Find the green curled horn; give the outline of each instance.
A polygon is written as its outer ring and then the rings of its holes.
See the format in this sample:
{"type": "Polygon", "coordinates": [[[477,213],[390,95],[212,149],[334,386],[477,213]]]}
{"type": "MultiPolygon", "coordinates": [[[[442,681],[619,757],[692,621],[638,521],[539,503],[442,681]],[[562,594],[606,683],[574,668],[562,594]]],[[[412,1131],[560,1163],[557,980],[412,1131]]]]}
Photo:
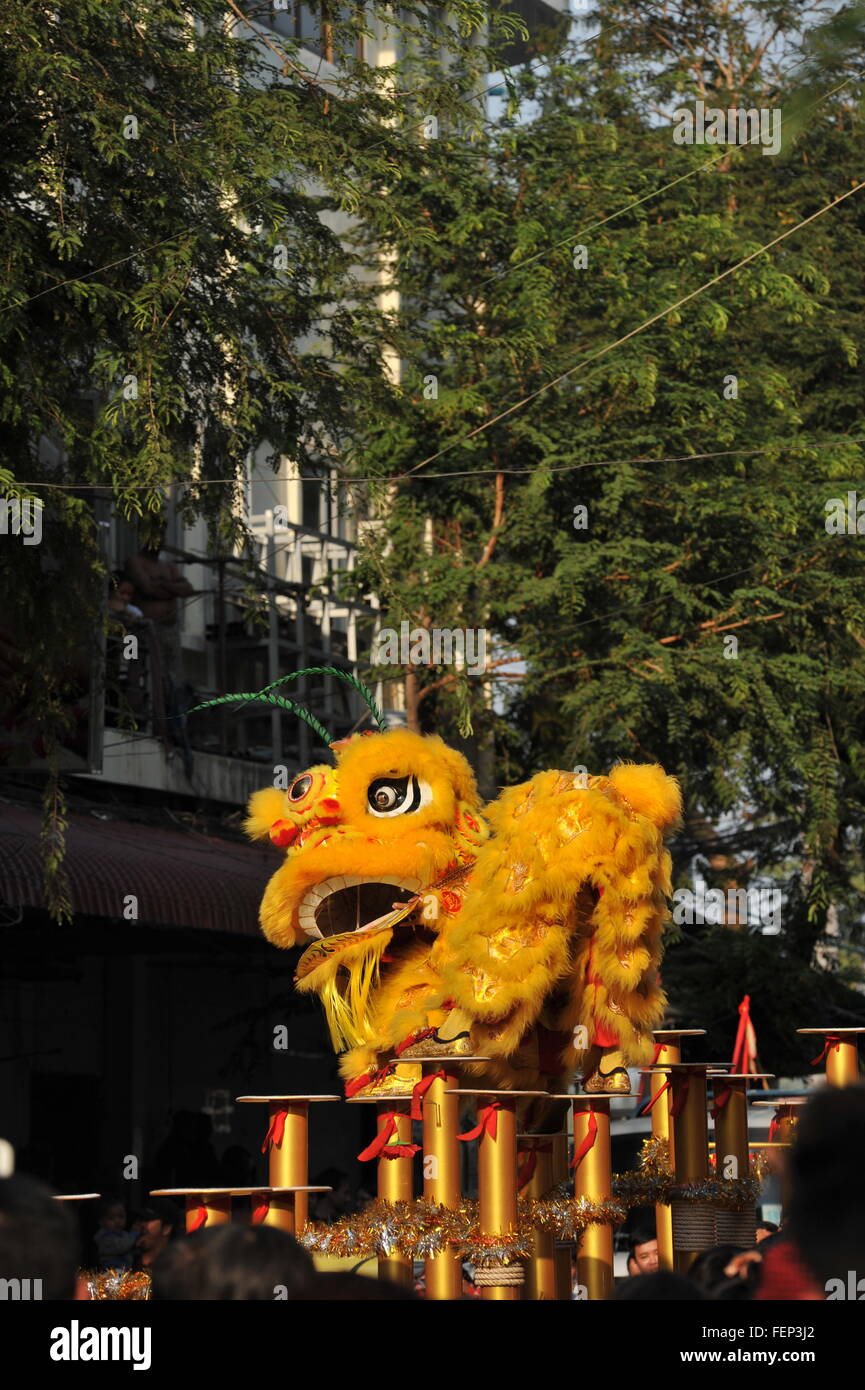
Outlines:
{"type": "Polygon", "coordinates": [[[266,693],[273,687],[267,687],[264,691],[258,692],[239,693],[213,699],[192,708],[189,713],[217,706],[235,703],[257,702],[277,707],[294,714],[308,724],[319,736],[326,748],[333,742],[333,738],[315,716],[301,706],[286,698],[266,693]]]}
{"type": "Polygon", "coordinates": [[[345,681],[362,697],[378,727],[380,732],[386,732],[388,727],[386,720],[380,710],[370,689],[358,678],[351,673],[333,666],[320,666],[300,670],[285,676],[263,688],[262,695],[287,682],[308,675],[329,674],[345,681]]]}

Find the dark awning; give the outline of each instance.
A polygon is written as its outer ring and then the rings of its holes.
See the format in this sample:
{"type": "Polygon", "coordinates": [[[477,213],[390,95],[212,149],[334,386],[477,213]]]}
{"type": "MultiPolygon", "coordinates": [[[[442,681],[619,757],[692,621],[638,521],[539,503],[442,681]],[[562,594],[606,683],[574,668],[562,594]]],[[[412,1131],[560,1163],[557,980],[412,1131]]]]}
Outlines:
{"type": "MultiPolygon", "coordinates": [[[[265,885],[280,861],[267,847],[249,846],[193,830],[168,830],[118,819],[112,810],[110,820],[77,813],[69,814],[64,868],[69,880],[73,912],[136,924],[136,920],[124,918],[124,900],[136,896],[139,923],[197,928],[259,936],[258,908],[265,885]]],[[[39,841],[40,815],[33,809],[0,802],[0,898],[9,905],[44,909],[39,841]]]]}

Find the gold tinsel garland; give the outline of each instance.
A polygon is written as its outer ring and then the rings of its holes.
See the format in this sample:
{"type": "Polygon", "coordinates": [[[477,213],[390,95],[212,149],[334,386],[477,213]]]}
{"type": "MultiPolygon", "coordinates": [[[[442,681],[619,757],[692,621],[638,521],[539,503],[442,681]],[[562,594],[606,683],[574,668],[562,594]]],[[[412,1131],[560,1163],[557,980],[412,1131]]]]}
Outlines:
{"type": "Polygon", "coordinates": [[[114,1269],[106,1271],[82,1270],[78,1272],[85,1282],[91,1300],[114,1300],[118,1301],[149,1300],[151,1295],[151,1277],[146,1271],[126,1271],[114,1269]]]}
{"type": "Polygon", "coordinates": [[[639,1169],[614,1176],[612,1197],[600,1203],[574,1196],[570,1184],[565,1182],[540,1199],[519,1199],[517,1230],[494,1236],[484,1235],[479,1228],[477,1202],[465,1198],[455,1210],[422,1199],[394,1204],[377,1198],[361,1212],[330,1224],[309,1222],[300,1240],[310,1252],[359,1258],[397,1253],[422,1260],[449,1246],[474,1265],[496,1265],[529,1257],[532,1233],[538,1229],[564,1240],[576,1240],[590,1223],[621,1225],[631,1208],[681,1200],[699,1202],[731,1210],[745,1209],[756,1201],[766,1168],[761,1159],[753,1160],[749,1176],[735,1180],[708,1179],[697,1184],[677,1184],[669,1166],[668,1146],[664,1140],[649,1138],[643,1141],[639,1169]]]}

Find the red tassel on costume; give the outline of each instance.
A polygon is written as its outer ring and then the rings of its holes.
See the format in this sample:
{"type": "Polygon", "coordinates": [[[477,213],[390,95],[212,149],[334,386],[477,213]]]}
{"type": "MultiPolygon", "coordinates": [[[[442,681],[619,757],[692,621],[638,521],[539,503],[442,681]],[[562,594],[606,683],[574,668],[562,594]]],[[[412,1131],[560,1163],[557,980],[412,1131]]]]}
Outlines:
{"type": "Polygon", "coordinates": [[[419,1030],[409,1035],[393,1048],[397,1056],[401,1056],[404,1051],[409,1047],[435,1034],[436,1029],[432,1027],[423,1030],[419,1030]]]}
{"type": "Polygon", "coordinates": [[[359,1092],[369,1085],[381,1082],[388,1076],[392,1069],[393,1064],[388,1064],[378,1071],[371,1069],[359,1076],[346,1082],[344,1088],[346,1099],[350,1099],[359,1092]]]}

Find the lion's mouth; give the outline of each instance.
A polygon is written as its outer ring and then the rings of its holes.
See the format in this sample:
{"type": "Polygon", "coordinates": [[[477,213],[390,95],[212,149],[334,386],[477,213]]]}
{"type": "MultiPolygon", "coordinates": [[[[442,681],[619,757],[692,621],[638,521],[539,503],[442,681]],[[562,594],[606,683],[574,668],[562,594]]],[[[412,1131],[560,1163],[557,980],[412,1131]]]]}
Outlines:
{"type": "Polygon", "coordinates": [[[362,931],[372,926],[396,907],[407,903],[422,890],[420,880],[392,878],[380,880],[367,880],[348,875],[330,878],[317,885],[305,895],[297,912],[301,928],[307,936],[318,939],[362,931]]]}

